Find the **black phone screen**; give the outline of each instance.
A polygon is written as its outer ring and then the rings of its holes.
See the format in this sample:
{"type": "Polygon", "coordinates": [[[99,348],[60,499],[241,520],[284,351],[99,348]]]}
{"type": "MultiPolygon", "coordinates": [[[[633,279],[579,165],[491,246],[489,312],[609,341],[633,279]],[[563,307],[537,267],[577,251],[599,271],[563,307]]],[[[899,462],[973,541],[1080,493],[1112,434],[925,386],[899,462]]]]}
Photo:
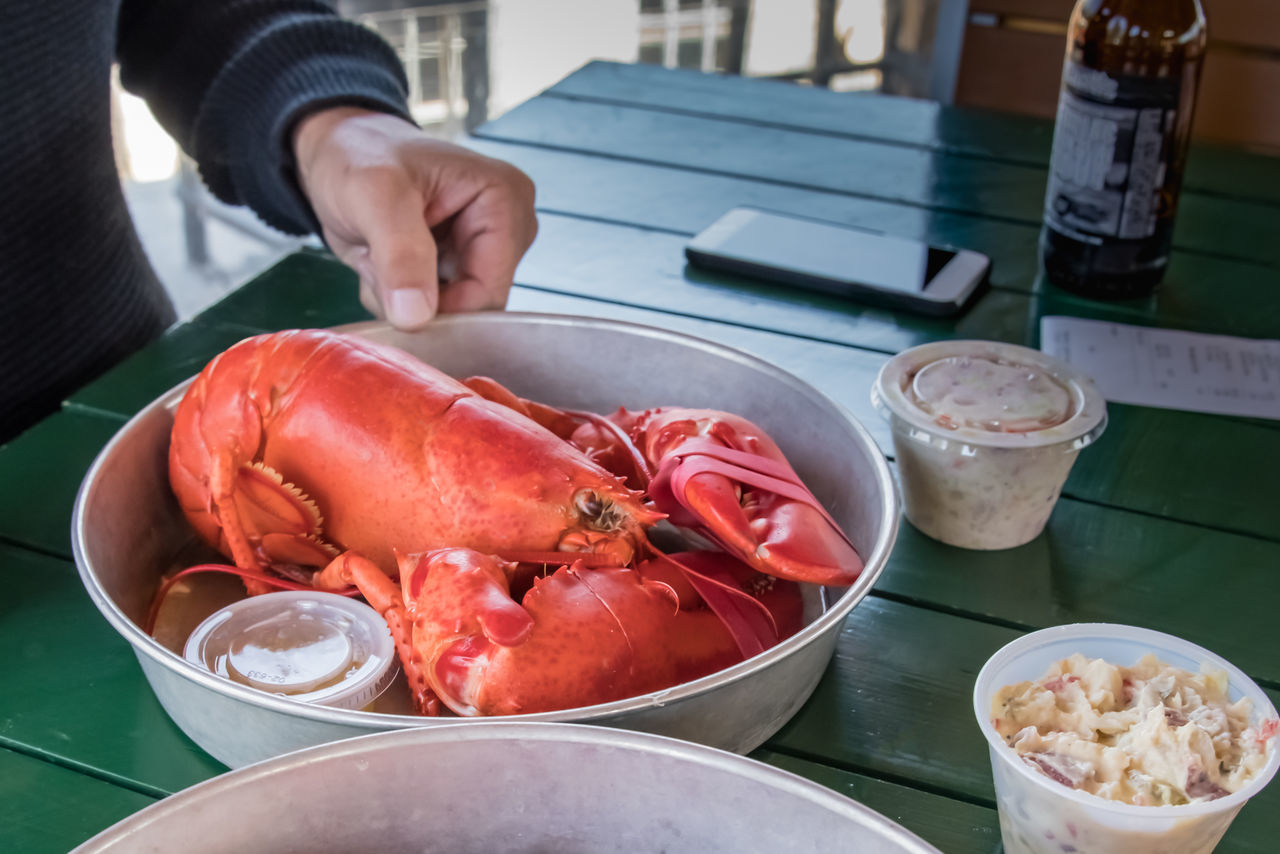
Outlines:
{"type": "Polygon", "coordinates": [[[806,219],[753,212],[737,220],[732,230],[717,235],[715,251],[742,261],[836,281],[856,282],[873,287],[907,293],[922,293],[937,275],[956,255],[954,251],[930,246],[921,242],[863,231],[806,219]]]}

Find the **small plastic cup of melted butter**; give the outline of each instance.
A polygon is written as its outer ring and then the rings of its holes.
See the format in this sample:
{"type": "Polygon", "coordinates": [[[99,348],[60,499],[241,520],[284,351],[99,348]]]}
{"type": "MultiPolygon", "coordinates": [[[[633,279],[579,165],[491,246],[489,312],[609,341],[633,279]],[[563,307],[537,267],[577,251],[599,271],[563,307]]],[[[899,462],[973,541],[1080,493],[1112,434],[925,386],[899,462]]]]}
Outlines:
{"type": "MultiPolygon", "coordinates": [[[[977,675],[973,697],[974,715],[989,745],[1004,851],[1008,854],[1151,854],[1209,854],[1247,801],[1265,787],[1280,766],[1276,710],[1263,690],[1236,667],[1211,652],[1174,636],[1143,628],[1111,624],[1071,624],[1026,634],[996,652],[977,675]],[[1164,785],[1159,778],[1175,766],[1166,760],[1208,733],[1191,731],[1225,717],[1212,701],[1225,682],[1226,702],[1235,705],[1248,698],[1248,726],[1236,738],[1252,740],[1253,761],[1235,791],[1215,790],[1210,798],[1168,805],[1145,805],[1107,798],[1087,790],[1102,777],[1104,788],[1117,795],[1129,791],[1129,781],[1140,783],[1143,791],[1175,790],[1192,778],[1164,785]],[[1051,678],[1076,653],[1088,660],[1136,671],[1145,671],[1143,657],[1153,655],[1162,664],[1185,671],[1184,679],[1198,673],[1218,687],[1205,693],[1205,707],[1187,710],[1187,721],[1175,713],[1164,727],[1166,711],[1155,704],[1155,720],[1144,714],[1127,742],[1124,732],[1110,732],[1121,719],[1098,712],[1109,699],[1090,674],[1077,687],[1094,710],[1071,714],[1072,698],[1058,692],[1075,689],[1058,683],[1081,682],[1081,676],[1051,678]],[[1056,725],[1037,724],[1035,733],[1019,732],[1008,744],[1001,732],[1001,714],[1015,714],[1002,701],[1019,697],[1019,713],[1054,720],[1056,725]],[[1068,734],[1056,753],[1024,755],[1024,737],[1033,742],[1056,733],[1068,734]],[[1092,753],[1071,746],[1079,732],[1092,731],[1095,724],[1103,728],[1099,744],[1115,742],[1092,753]],[[1118,754],[1138,751],[1137,758],[1123,759],[1118,754]],[[1078,719],[1070,728],[1062,715],[1078,719]],[[1066,777],[1078,771],[1079,785],[1066,777]],[[1158,738],[1147,737],[1158,728],[1158,738]]],[[[1167,668],[1152,683],[1158,697],[1170,677],[1167,668]]],[[[1239,757],[1235,747],[1221,746],[1223,753],[1239,757]]],[[[1126,690],[1139,693],[1144,688],[1136,684],[1126,690]]],[[[1188,768],[1178,765],[1178,772],[1186,776],[1188,768]]]]}
{"type": "Polygon", "coordinates": [[[192,663],[233,682],[308,703],[351,709],[363,709],[370,705],[394,679],[398,671],[394,642],[382,617],[369,606],[340,595],[315,591],[285,591],[249,597],[218,610],[197,626],[186,642],[183,656],[192,663]]]}
{"type": "Polygon", "coordinates": [[[934,539],[965,548],[995,550],[1022,545],[1038,535],[1046,523],[1078,453],[1101,435],[1106,425],[1106,405],[1091,380],[1056,359],[1030,348],[990,341],[942,341],[911,348],[890,359],[881,370],[872,391],[873,402],[891,425],[905,514],[911,523],[934,539]]]}

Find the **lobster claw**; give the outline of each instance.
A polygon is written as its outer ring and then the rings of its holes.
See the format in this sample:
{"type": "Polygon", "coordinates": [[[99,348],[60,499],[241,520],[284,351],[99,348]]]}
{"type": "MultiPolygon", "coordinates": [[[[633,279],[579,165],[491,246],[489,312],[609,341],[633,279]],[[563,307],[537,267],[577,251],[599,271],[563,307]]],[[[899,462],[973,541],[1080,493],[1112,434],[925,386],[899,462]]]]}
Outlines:
{"type": "Polygon", "coordinates": [[[581,562],[535,579],[518,601],[512,596],[512,585],[524,587],[516,564],[468,549],[454,548],[398,557],[399,585],[369,560],[352,552],[343,553],[312,579],[317,588],[336,591],[352,583],[386,619],[420,714],[440,714],[443,705],[462,716],[518,714],[588,706],[658,690],[696,679],[743,660],[742,645],[715,607],[705,602],[682,566],[734,586],[772,615],[765,648],[800,630],[803,604],[797,584],[761,576],[725,553],[685,553],[643,562],[634,569],[610,568],[586,569],[581,562]]]}
{"type": "Polygon", "coordinates": [[[640,694],[713,672],[740,659],[737,649],[718,619],[710,614],[686,615],[669,585],[624,568],[587,569],[577,564],[536,579],[518,603],[511,597],[512,564],[466,549],[448,549],[415,556],[416,566],[402,568],[402,580],[413,625],[413,656],[421,662],[434,692],[452,710],[462,716],[518,714],[593,705],[640,694]]]}
{"type": "Polygon", "coordinates": [[[658,468],[647,493],[657,509],[667,514],[672,523],[701,533],[760,572],[786,579],[820,584],[845,585],[855,582],[863,568],[862,560],[848,538],[804,484],[774,444],[759,428],[742,417],[710,410],[659,410],[641,417],[638,442],[658,468]]]}
{"type": "Polygon", "coordinates": [[[473,377],[464,381],[474,392],[529,416],[568,441],[636,489],[645,490],[654,508],[667,516],[672,524],[699,532],[758,571],[789,580],[832,585],[850,585],[860,576],[864,563],[849,539],[800,479],[778,447],[759,426],[737,415],[710,409],[659,408],[638,413],[621,409],[607,417],[584,411],[562,410],[522,398],[488,377],[473,377]]]}

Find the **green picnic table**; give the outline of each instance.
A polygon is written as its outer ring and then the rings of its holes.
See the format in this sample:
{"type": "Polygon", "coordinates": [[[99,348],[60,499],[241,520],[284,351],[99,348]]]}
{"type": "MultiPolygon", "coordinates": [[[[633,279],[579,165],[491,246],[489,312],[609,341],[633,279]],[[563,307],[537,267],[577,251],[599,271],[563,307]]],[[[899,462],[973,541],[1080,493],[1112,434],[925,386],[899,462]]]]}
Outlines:
{"type": "MultiPolygon", "coordinates": [[[[522,167],[537,182],[540,235],[517,272],[511,309],[624,319],[692,334],[753,353],[810,382],[855,414],[892,458],[887,427],[872,409],[868,390],[881,363],[902,348],[942,338],[987,338],[1037,346],[1040,317],[1060,314],[1214,333],[1280,338],[1280,159],[1204,146],[1193,148],[1168,276],[1156,298],[1111,305],[1074,298],[1038,280],[1036,244],[1052,128],[1048,123],[884,96],[838,94],[788,84],[595,62],[479,130],[469,145],[522,167]],[[991,290],[958,319],[928,319],[688,268],[682,250],[692,235],[737,204],[764,207],[982,251],[992,258],[991,290]]],[[[835,656],[811,701],[753,757],[827,785],[878,810],[947,852],[997,852],[1000,843],[987,747],[970,710],[973,679],[993,651],[1026,631],[1068,622],[1103,621],[1141,625],[1178,635],[1231,659],[1280,702],[1280,645],[1272,633],[1280,591],[1279,422],[1112,404],[1103,439],[1080,457],[1045,533],[1024,547],[998,552],[965,551],[935,542],[904,523],[887,568],[844,625],[835,656]]],[[[294,254],[71,397],[59,412],[0,450],[0,643],[0,849],[62,852],[162,797],[226,771],[172,725],[149,688],[130,649],[91,605],[73,565],[68,530],[75,491],[97,452],[131,415],[241,337],[272,329],[330,326],[369,318],[357,301],[354,274],[321,252],[294,254]]],[[[1280,836],[1280,785],[1274,785],[1245,808],[1219,847],[1222,852],[1273,852],[1280,836]]]]}

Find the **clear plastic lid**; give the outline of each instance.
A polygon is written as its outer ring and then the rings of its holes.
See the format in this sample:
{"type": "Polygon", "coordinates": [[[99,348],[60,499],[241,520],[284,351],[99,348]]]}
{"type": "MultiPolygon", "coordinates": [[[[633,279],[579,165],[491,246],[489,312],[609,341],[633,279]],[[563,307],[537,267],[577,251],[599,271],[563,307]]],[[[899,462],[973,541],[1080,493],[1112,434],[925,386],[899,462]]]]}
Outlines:
{"type": "Polygon", "coordinates": [[[245,598],[214,613],[196,628],[185,643],[184,656],[189,661],[231,681],[306,702],[345,708],[362,708],[374,700],[396,676],[394,643],[382,617],[367,605],[339,595],[315,591],[286,591],[245,598]]]}
{"type": "Polygon", "coordinates": [[[1105,403],[1091,380],[1060,361],[1037,350],[1001,342],[962,340],[936,342],[908,349],[890,359],[882,368],[873,389],[873,402],[887,417],[899,419],[915,439],[926,441],[933,437],[979,447],[1041,447],[1062,444],[1077,450],[1095,441],[1106,425],[1105,403]]]}

